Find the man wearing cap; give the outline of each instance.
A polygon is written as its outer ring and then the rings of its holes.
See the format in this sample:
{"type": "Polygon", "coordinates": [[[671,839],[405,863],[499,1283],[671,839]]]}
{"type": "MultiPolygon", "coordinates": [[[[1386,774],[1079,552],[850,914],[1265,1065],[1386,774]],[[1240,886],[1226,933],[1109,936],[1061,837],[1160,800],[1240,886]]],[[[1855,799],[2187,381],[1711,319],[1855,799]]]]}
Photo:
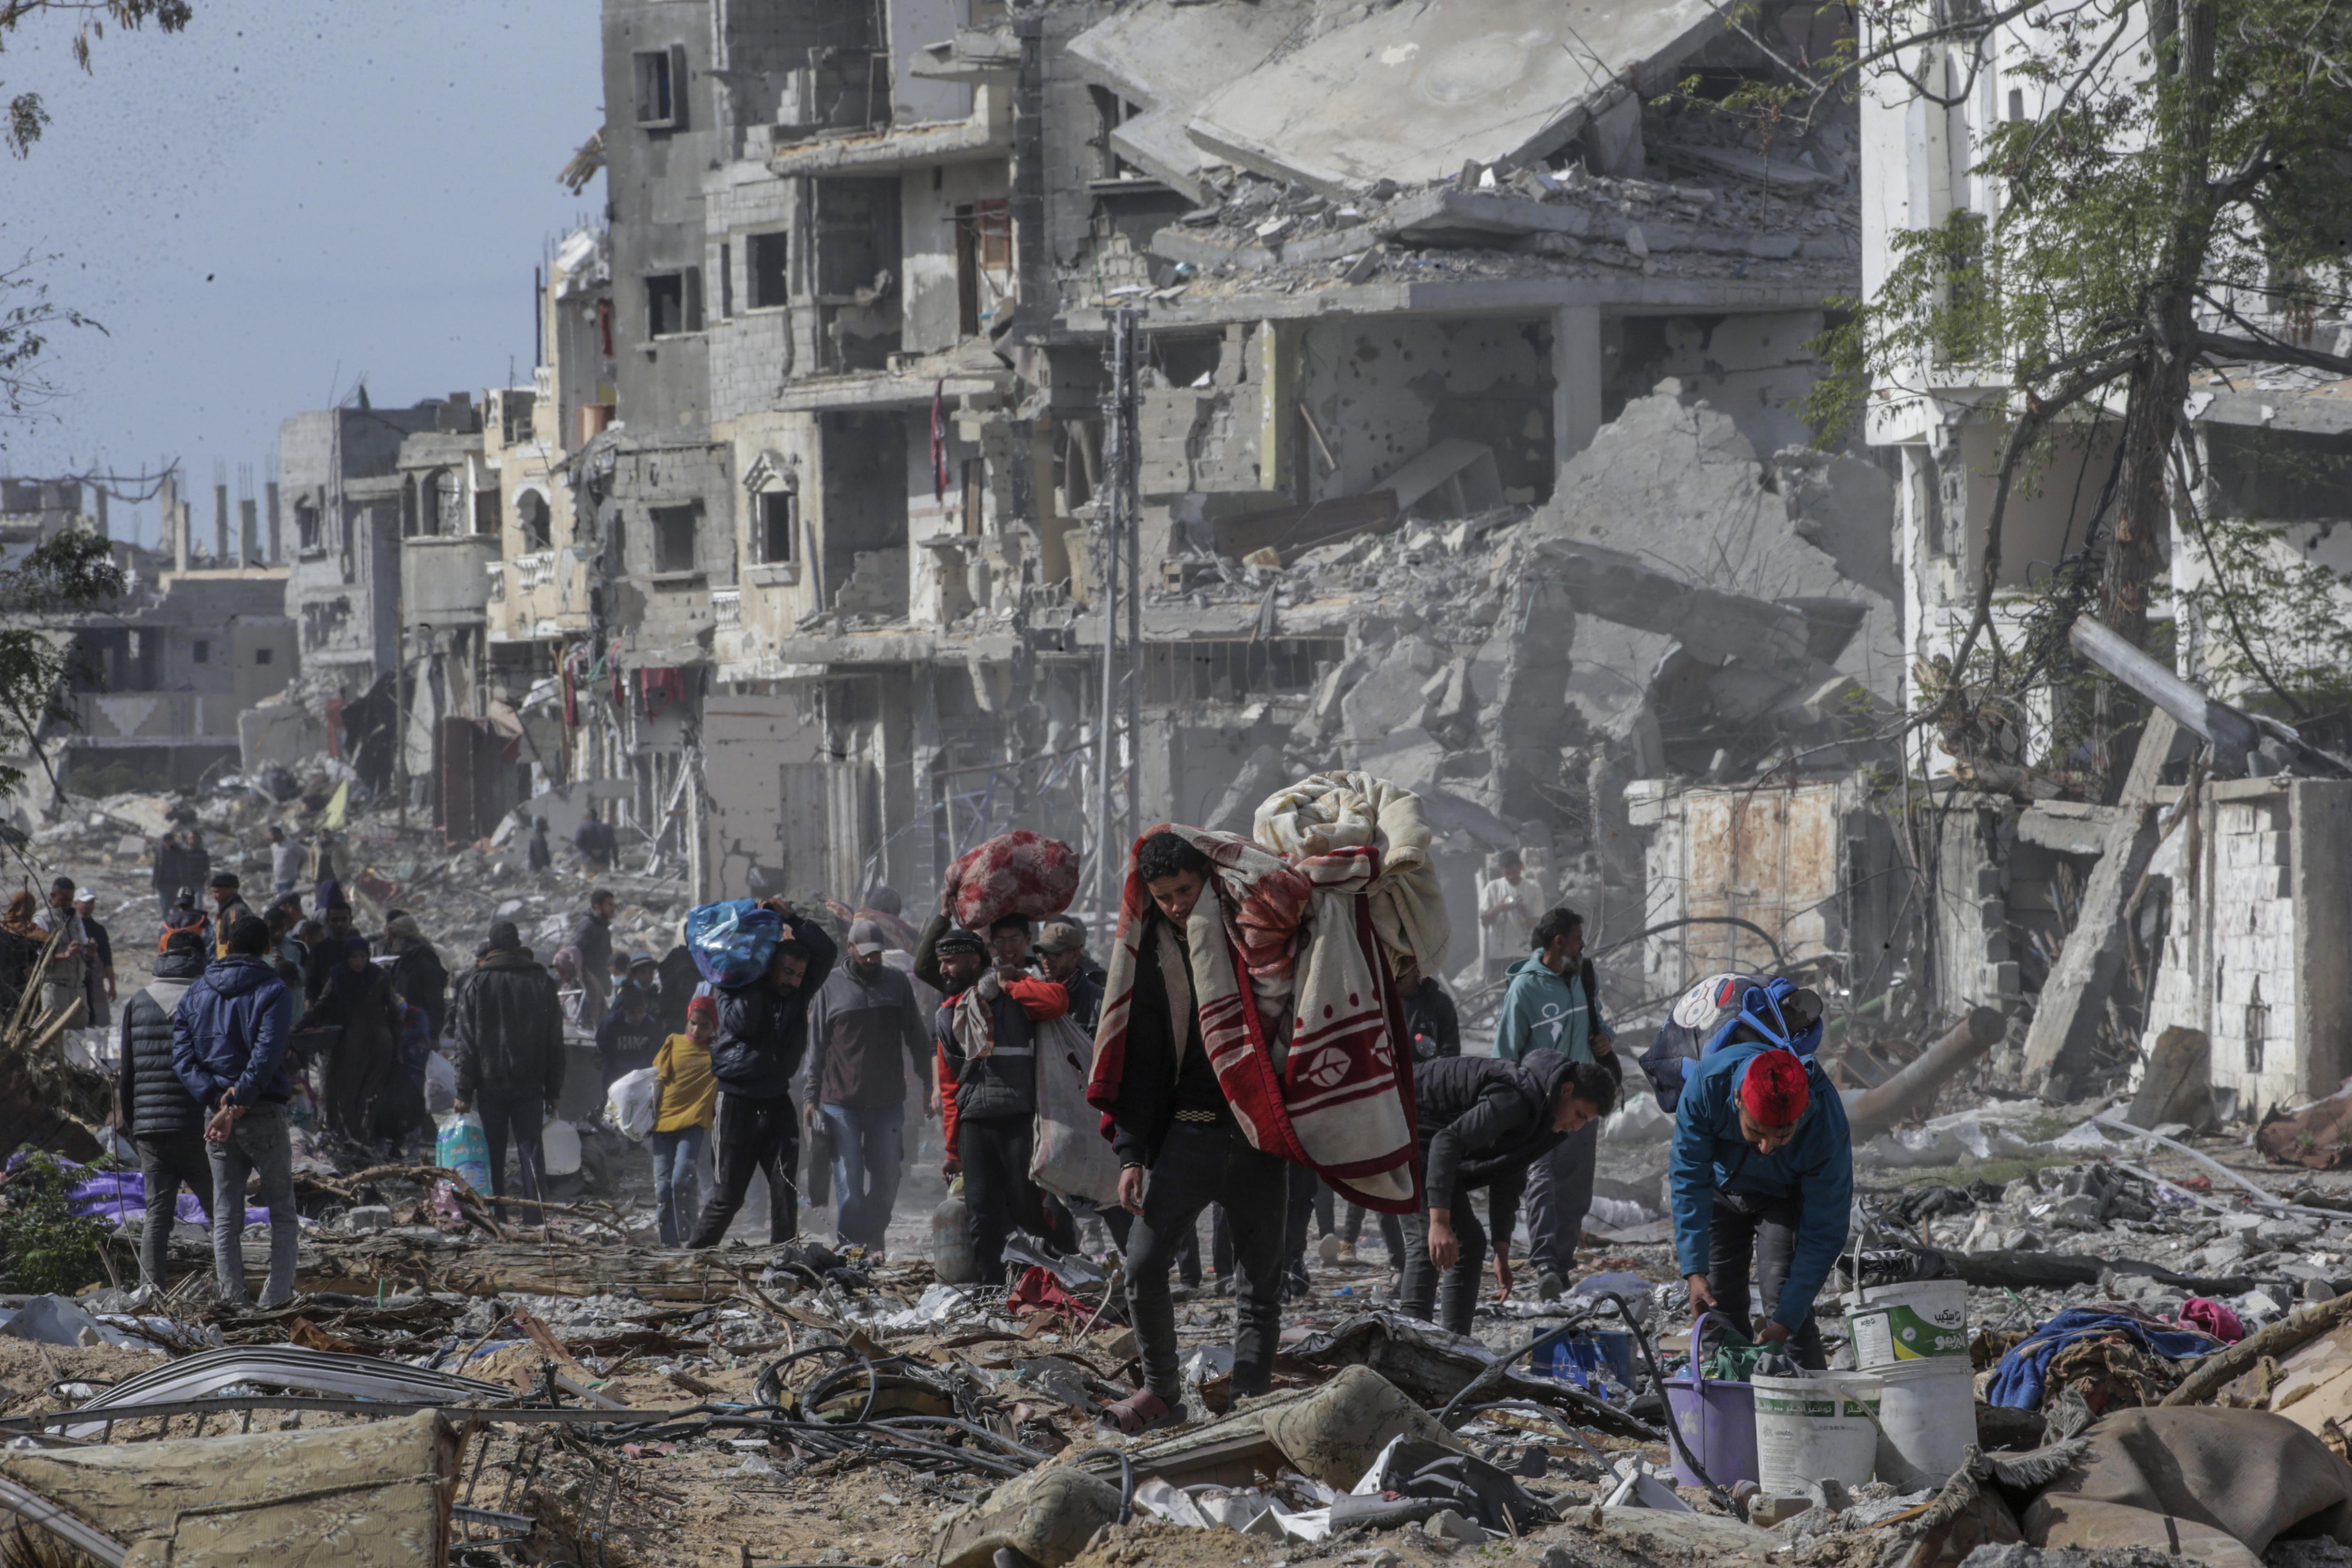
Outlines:
{"type": "Polygon", "coordinates": [[[895,1202],[904,1161],[903,1131],[908,1070],[919,1084],[929,1085],[931,1046],[909,977],[886,964],[887,934],[877,921],[859,918],[849,926],[847,961],[828,978],[812,1003],[808,1024],[810,1049],[802,1081],[803,1119],[813,1128],[822,1115],[830,1131],[834,1154],[831,1176],[839,1240],[881,1253],[895,1202]]]}
{"type": "Polygon", "coordinates": [[[216,956],[226,956],[228,934],[238,920],[252,913],[241,896],[239,878],[233,872],[223,870],[213,873],[208,879],[207,891],[214,903],[211,918],[217,943],[216,956]]]}
{"type": "Polygon", "coordinates": [[[1069,1014],[1091,1039],[1098,1021],[1107,972],[1087,952],[1087,933],[1084,923],[1067,914],[1047,921],[1035,941],[1039,969],[1045,978],[1064,986],[1068,997],[1069,1014]]]}
{"type": "Polygon", "coordinates": [[[1827,1364],[1811,1307],[1847,1237],[1853,1184],[1851,1138],[1841,1099],[1817,1063],[1782,1046],[1748,1042],[1722,1047],[1696,1063],[1679,1100],[1669,1172],[1676,1253],[1696,1311],[1718,1310],[1740,1333],[1750,1334],[1749,1265],[1754,1264],[1768,1321],[1751,1337],[1769,1344],[1790,1343],[1801,1365],[1819,1370],[1827,1364]]]}
{"type": "Polygon", "coordinates": [[[116,977],[110,934],[105,925],[96,919],[97,892],[84,887],[75,892],[74,912],[83,940],[89,945],[89,960],[84,986],[89,1011],[84,1024],[89,1026],[110,1026],[111,1020],[111,1004],[116,994],[116,977]]]}
{"type": "MultiPolygon", "coordinates": [[[[452,1030],[457,1045],[456,1110],[478,1107],[483,1122],[493,1197],[504,1196],[504,1157],[510,1139],[516,1148],[520,1196],[532,1200],[542,1198],[544,1120],[560,1100],[565,1064],[561,1004],[554,979],[521,942],[514,921],[499,921],[488,929],[486,949],[459,985],[452,1005],[452,1030]]],[[[502,1224],[507,1215],[504,1204],[494,1208],[502,1224]]],[[[526,1218],[544,1219],[535,1208],[526,1218]]]]}

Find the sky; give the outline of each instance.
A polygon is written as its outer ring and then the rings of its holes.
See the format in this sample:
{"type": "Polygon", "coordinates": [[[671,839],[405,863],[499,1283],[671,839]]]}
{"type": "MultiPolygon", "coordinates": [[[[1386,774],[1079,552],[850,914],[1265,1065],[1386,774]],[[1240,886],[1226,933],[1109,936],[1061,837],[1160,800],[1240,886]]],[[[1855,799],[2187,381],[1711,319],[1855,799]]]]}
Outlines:
{"type": "MultiPolygon", "coordinates": [[[[89,76],[70,59],[71,21],[36,16],[9,37],[0,58],[0,100],[38,90],[53,121],[23,162],[0,150],[0,269],[30,257],[54,303],[93,316],[104,330],[60,330],[50,338],[43,372],[62,392],[30,425],[0,420],[0,473],[40,478],[105,464],[119,473],[151,472],[176,458],[203,533],[217,461],[235,492],[239,465],[250,463],[258,496],[285,416],[348,399],[361,377],[379,407],[529,381],[533,350],[532,271],[564,235],[602,210],[602,176],[575,198],[554,176],[603,120],[597,0],[194,0],[194,21],[181,34],[110,31],[92,44],[89,76]]],[[[144,542],[156,540],[156,507],[131,507],[144,542]]],[[[131,533],[119,503],[110,520],[118,538],[131,533]]]]}

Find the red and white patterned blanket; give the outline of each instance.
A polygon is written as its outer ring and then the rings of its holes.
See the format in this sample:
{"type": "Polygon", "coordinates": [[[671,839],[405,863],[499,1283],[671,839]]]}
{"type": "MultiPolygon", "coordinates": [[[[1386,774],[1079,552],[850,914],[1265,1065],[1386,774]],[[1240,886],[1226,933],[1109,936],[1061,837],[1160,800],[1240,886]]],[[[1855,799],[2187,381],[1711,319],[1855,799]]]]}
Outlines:
{"type": "Polygon", "coordinates": [[[1006,915],[1020,915],[1034,921],[1050,919],[1066,910],[1076,889],[1079,871],[1078,856],[1068,845],[1023,828],[989,839],[959,858],[946,879],[958,924],[977,931],[1006,915]]]}
{"type": "MultiPolygon", "coordinates": [[[[1197,1007],[1204,1047],[1236,1119],[1254,1146],[1314,1170],[1351,1200],[1381,1212],[1413,1213],[1421,1204],[1412,1085],[1402,1008],[1372,925],[1366,892],[1380,872],[1378,850],[1360,846],[1289,861],[1245,837],[1167,824],[1145,832],[1177,831],[1210,858],[1215,875],[1188,922],[1189,972],[1166,964],[1171,1012],[1197,1007]]],[[[1087,1098],[1107,1114],[1118,1102],[1141,942],[1150,925],[1149,891],[1135,873],[1131,851],[1087,1098]]]]}

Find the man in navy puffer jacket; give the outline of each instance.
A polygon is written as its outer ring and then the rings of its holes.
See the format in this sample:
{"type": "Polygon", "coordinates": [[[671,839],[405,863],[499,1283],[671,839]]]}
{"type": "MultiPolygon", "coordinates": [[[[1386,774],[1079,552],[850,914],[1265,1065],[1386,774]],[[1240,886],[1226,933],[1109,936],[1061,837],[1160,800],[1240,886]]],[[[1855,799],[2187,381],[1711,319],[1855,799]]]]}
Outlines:
{"type": "Polygon", "coordinates": [[[204,938],[193,929],[173,932],[155,965],[153,982],[124,1001],[120,1026],[121,1068],[117,1087],[121,1121],[132,1141],[145,1188],[146,1216],[140,1251],[142,1280],[157,1290],[164,1287],[168,1244],[183,1184],[194,1191],[210,1222],[213,1182],[203,1133],[206,1114],[173,1070],[173,1044],[177,1007],[206,967],[204,938]]]}
{"type": "Polygon", "coordinates": [[[174,1023],[173,1058],[177,1076],[210,1115],[205,1129],[214,1183],[213,1235],[217,1287],[226,1300],[241,1304],[250,1301],[241,1252],[247,1180],[258,1173],[261,1200],[271,1215],[271,1264],[260,1304],[265,1310],[284,1304],[294,1293],[299,1226],[294,1198],[288,1108],[293,1087],[285,1061],[293,1012],[291,994],[264,956],[269,937],[266,922],[249,913],[236,921],[228,935],[228,950],[183,995],[174,1023]]]}

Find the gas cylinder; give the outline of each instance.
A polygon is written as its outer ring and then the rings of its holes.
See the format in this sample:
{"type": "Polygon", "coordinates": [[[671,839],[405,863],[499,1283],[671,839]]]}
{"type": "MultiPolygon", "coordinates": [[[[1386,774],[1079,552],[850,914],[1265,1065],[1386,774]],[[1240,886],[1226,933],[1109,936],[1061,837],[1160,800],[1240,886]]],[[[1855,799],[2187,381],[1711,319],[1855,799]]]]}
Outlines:
{"type": "Polygon", "coordinates": [[[950,1284],[976,1283],[978,1275],[968,1208],[961,1196],[960,1181],[953,1185],[945,1199],[932,1214],[930,1256],[937,1279],[950,1284]]]}

